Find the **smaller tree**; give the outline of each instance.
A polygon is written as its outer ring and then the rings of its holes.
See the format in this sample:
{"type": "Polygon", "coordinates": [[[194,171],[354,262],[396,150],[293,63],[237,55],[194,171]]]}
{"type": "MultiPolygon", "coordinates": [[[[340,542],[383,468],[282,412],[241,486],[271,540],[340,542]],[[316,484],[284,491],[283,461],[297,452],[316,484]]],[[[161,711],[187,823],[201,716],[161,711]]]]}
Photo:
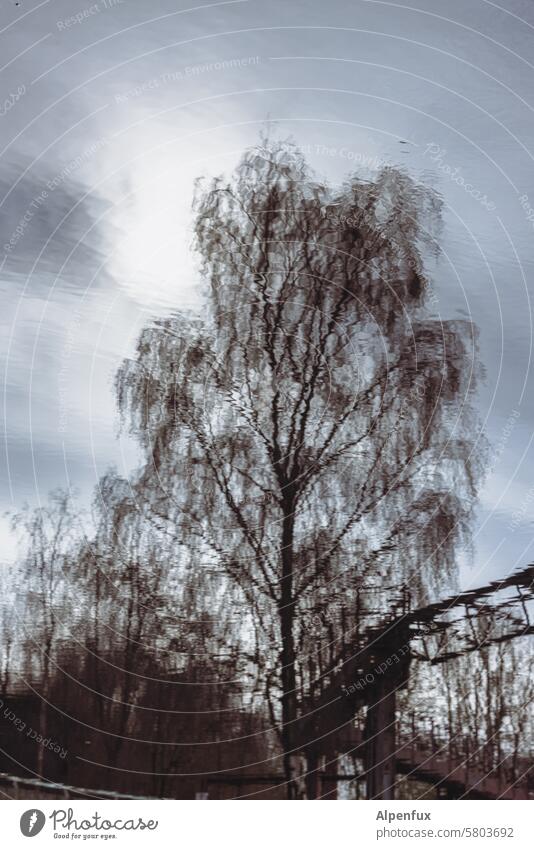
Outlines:
{"type": "MultiPolygon", "coordinates": [[[[76,597],[71,594],[68,579],[76,546],[77,534],[76,516],[70,495],[67,491],[59,489],[51,493],[46,505],[38,508],[25,507],[11,519],[13,528],[19,533],[23,547],[20,574],[26,588],[18,596],[22,606],[19,611],[22,623],[24,662],[26,673],[37,686],[41,699],[40,720],[40,734],[46,736],[49,688],[53,668],[57,660],[56,651],[59,639],[67,637],[73,624],[72,615],[76,608],[76,597]]],[[[39,746],[38,771],[42,775],[45,748],[39,746]]]]}

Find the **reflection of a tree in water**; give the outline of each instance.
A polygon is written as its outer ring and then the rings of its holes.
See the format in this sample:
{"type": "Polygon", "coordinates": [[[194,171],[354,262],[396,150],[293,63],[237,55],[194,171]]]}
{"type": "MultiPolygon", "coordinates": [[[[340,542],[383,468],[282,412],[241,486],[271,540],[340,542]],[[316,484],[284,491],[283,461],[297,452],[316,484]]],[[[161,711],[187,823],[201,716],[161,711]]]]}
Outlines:
{"type": "MultiPolygon", "coordinates": [[[[63,623],[51,653],[55,663],[68,651],[69,660],[53,685],[65,704],[84,685],[92,711],[91,761],[129,764],[134,756],[151,772],[196,772],[252,764],[275,771],[280,757],[290,796],[296,794],[294,744],[302,701],[358,627],[357,592],[363,581],[387,588],[407,584],[418,603],[454,578],[457,549],[466,541],[483,457],[475,446],[478,426],[470,402],[477,373],[473,327],[466,322],[432,320],[426,300],[429,289],[421,257],[440,213],[437,197],[397,170],[385,167],[372,182],[351,178],[338,190],[314,179],[298,149],[264,138],[261,149],[248,150],[230,181],[220,178],[199,189],[195,207],[197,247],[203,262],[205,301],[201,315],[176,314],[144,328],[134,360],[124,362],[116,381],[119,410],[144,450],[144,465],[128,483],[112,473],[103,478],[95,503],[96,534],[90,544],[73,544],[58,598],[78,587],[74,630],[63,623]],[[131,740],[157,740],[146,749],[131,740]],[[213,750],[199,744],[219,739],[213,750]]],[[[35,645],[26,651],[37,673],[42,668],[35,645]]],[[[193,779],[183,779],[180,793],[195,785],[193,779]]]]}
{"type": "Polygon", "coordinates": [[[206,316],[202,322],[177,318],[146,329],[140,341],[136,363],[126,363],[118,378],[119,403],[148,454],[143,484],[157,493],[173,491],[169,521],[184,539],[195,533],[202,551],[222,565],[245,610],[268,685],[268,696],[282,743],[286,776],[291,774],[292,731],[298,714],[298,696],[331,660],[344,633],[354,630],[356,585],[361,578],[410,582],[416,595],[453,573],[455,549],[466,531],[476,482],[477,464],[469,455],[474,424],[467,398],[473,387],[473,332],[467,324],[431,322],[425,314],[426,281],[419,251],[440,208],[434,196],[394,169],[384,169],[373,183],[352,180],[338,191],[313,180],[301,155],[290,144],[267,143],[245,155],[232,181],[216,180],[198,196],[196,230],[206,284],[206,316]],[[344,615],[323,629],[318,652],[302,625],[312,611],[317,615],[342,598],[344,615]],[[193,466],[196,485],[184,486],[193,466]],[[362,532],[361,520],[372,520],[371,531],[362,532]],[[334,221],[323,213],[333,205],[337,213],[334,221]],[[417,403],[404,401],[418,387],[417,403]]]}

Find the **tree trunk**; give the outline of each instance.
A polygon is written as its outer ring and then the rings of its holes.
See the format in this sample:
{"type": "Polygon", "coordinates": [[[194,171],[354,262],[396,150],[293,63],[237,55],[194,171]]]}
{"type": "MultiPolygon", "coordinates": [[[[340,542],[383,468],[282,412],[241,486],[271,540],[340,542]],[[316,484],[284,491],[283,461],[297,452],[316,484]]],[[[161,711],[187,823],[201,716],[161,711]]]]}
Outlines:
{"type": "Polygon", "coordinates": [[[297,716],[296,693],[296,680],[294,630],[295,605],[293,579],[293,544],[294,522],[294,504],[292,499],[286,499],[284,503],[284,513],[282,525],[282,549],[281,553],[282,567],[281,591],[279,609],[282,645],[281,657],[282,709],[282,729],[283,765],[287,786],[287,797],[294,800],[297,796],[296,769],[294,748],[295,722],[297,716]]]}

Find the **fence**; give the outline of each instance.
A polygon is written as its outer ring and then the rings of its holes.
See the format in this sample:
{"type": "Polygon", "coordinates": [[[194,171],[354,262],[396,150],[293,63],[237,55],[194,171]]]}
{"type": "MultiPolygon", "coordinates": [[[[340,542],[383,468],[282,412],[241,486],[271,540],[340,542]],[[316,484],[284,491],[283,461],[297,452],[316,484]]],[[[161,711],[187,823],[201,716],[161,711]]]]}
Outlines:
{"type": "Polygon", "coordinates": [[[104,790],[81,788],[63,784],[49,782],[38,779],[23,778],[0,772],[0,800],[4,799],[85,799],[83,798],[137,800],[151,798],[123,794],[104,790]]]}

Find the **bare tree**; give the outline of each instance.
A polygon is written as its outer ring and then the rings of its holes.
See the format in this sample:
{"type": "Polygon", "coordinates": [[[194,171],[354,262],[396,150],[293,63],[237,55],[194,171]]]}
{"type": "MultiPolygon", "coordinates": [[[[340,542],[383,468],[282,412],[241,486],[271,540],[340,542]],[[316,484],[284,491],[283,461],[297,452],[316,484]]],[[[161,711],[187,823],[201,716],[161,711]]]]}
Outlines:
{"type": "Polygon", "coordinates": [[[488,777],[497,779],[501,793],[524,781],[533,768],[531,750],[534,686],[532,682],[533,659],[528,638],[487,642],[488,632],[494,637],[498,623],[482,616],[479,621],[469,623],[470,629],[479,647],[477,651],[457,656],[435,666],[425,663],[414,663],[409,689],[401,695],[402,743],[408,747],[418,740],[426,753],[439,750],[442,755],[447,754],[450,772],[462,762],[465,775],[475,786],[488,777]],[[405,720],[411,716],[411,724],[405,720]]]}
{"type": "MultiPolygon", "coordinates": [[[[26,591],[20,594],[23,607],[19,612],[25,619],[25,633],[26,673],[35,682],[39,682],[41,703],[40,714],[40,733],[46,737],[49,689],[58,640],[69,635],[73,623],[71,615],[75,605],[67,579],[76,543],[76,518],[70,494],[64,490],[58,489],[51,493],[45,506],[36,508],[24,507],[12,520],[13,527],[20,533],[24,546],[21,575],[26,584],[26,591]]],[[[40,775],[43,771],[44,747],[40,747],[37,768],[40,775]]]]}
{"type": "Polygon", "coordinates": [[[295,793],[294,776],[299,694],[311,689],[318,671],[306,647],[307,623],[337,601],[346,614],[321,632],[330,667],[343,657],[340,647],[356,626],[355,597],[361,581],[409,582],[416,597],[423,598],[430,581],[437,585],[454,572],[456,546],[466,538],[479,468],[479,455],[473,449],[477,429],[469,401],[476,380],[474,329],[466,322],[433,320],[424,306],[428,288],[420,252],[440,211],[437,197],[394,169],[384,169],[372,183],[353,178],[337,190],[313,179],[300,152],[288,142],[265,142],[245,154],[232,180],[218,179],[199,193],[196,205],[196,232],[206,285],[205,313],[200,317],[180,315],[158,321],[142,332],[135,361],[124,362],[117,379],[119,405],[147,454],[139,484],[151,515],[172,529],[178,550],[198,572],[220,568],[237,589],[243,614],[242,641],[250,650],[255,642],[273,718],[279,730],[290,795],[295,793]]]}
{"type": "Polygon", "coordinates": [[[0,637],[2,648],[0,655],[0,689],[2,693],[7,693],[12,682],[12,665],[16,659],[15,655],[20,646],[20,637],[17,612],[15,606],[15,599],[17,595],[17,584],[16,580],[19,576],[18,569],[12,570],[6,574],[7,570],[3,570],[0,576],[0,591],[1,595],[0,610],[0,637]]]}

